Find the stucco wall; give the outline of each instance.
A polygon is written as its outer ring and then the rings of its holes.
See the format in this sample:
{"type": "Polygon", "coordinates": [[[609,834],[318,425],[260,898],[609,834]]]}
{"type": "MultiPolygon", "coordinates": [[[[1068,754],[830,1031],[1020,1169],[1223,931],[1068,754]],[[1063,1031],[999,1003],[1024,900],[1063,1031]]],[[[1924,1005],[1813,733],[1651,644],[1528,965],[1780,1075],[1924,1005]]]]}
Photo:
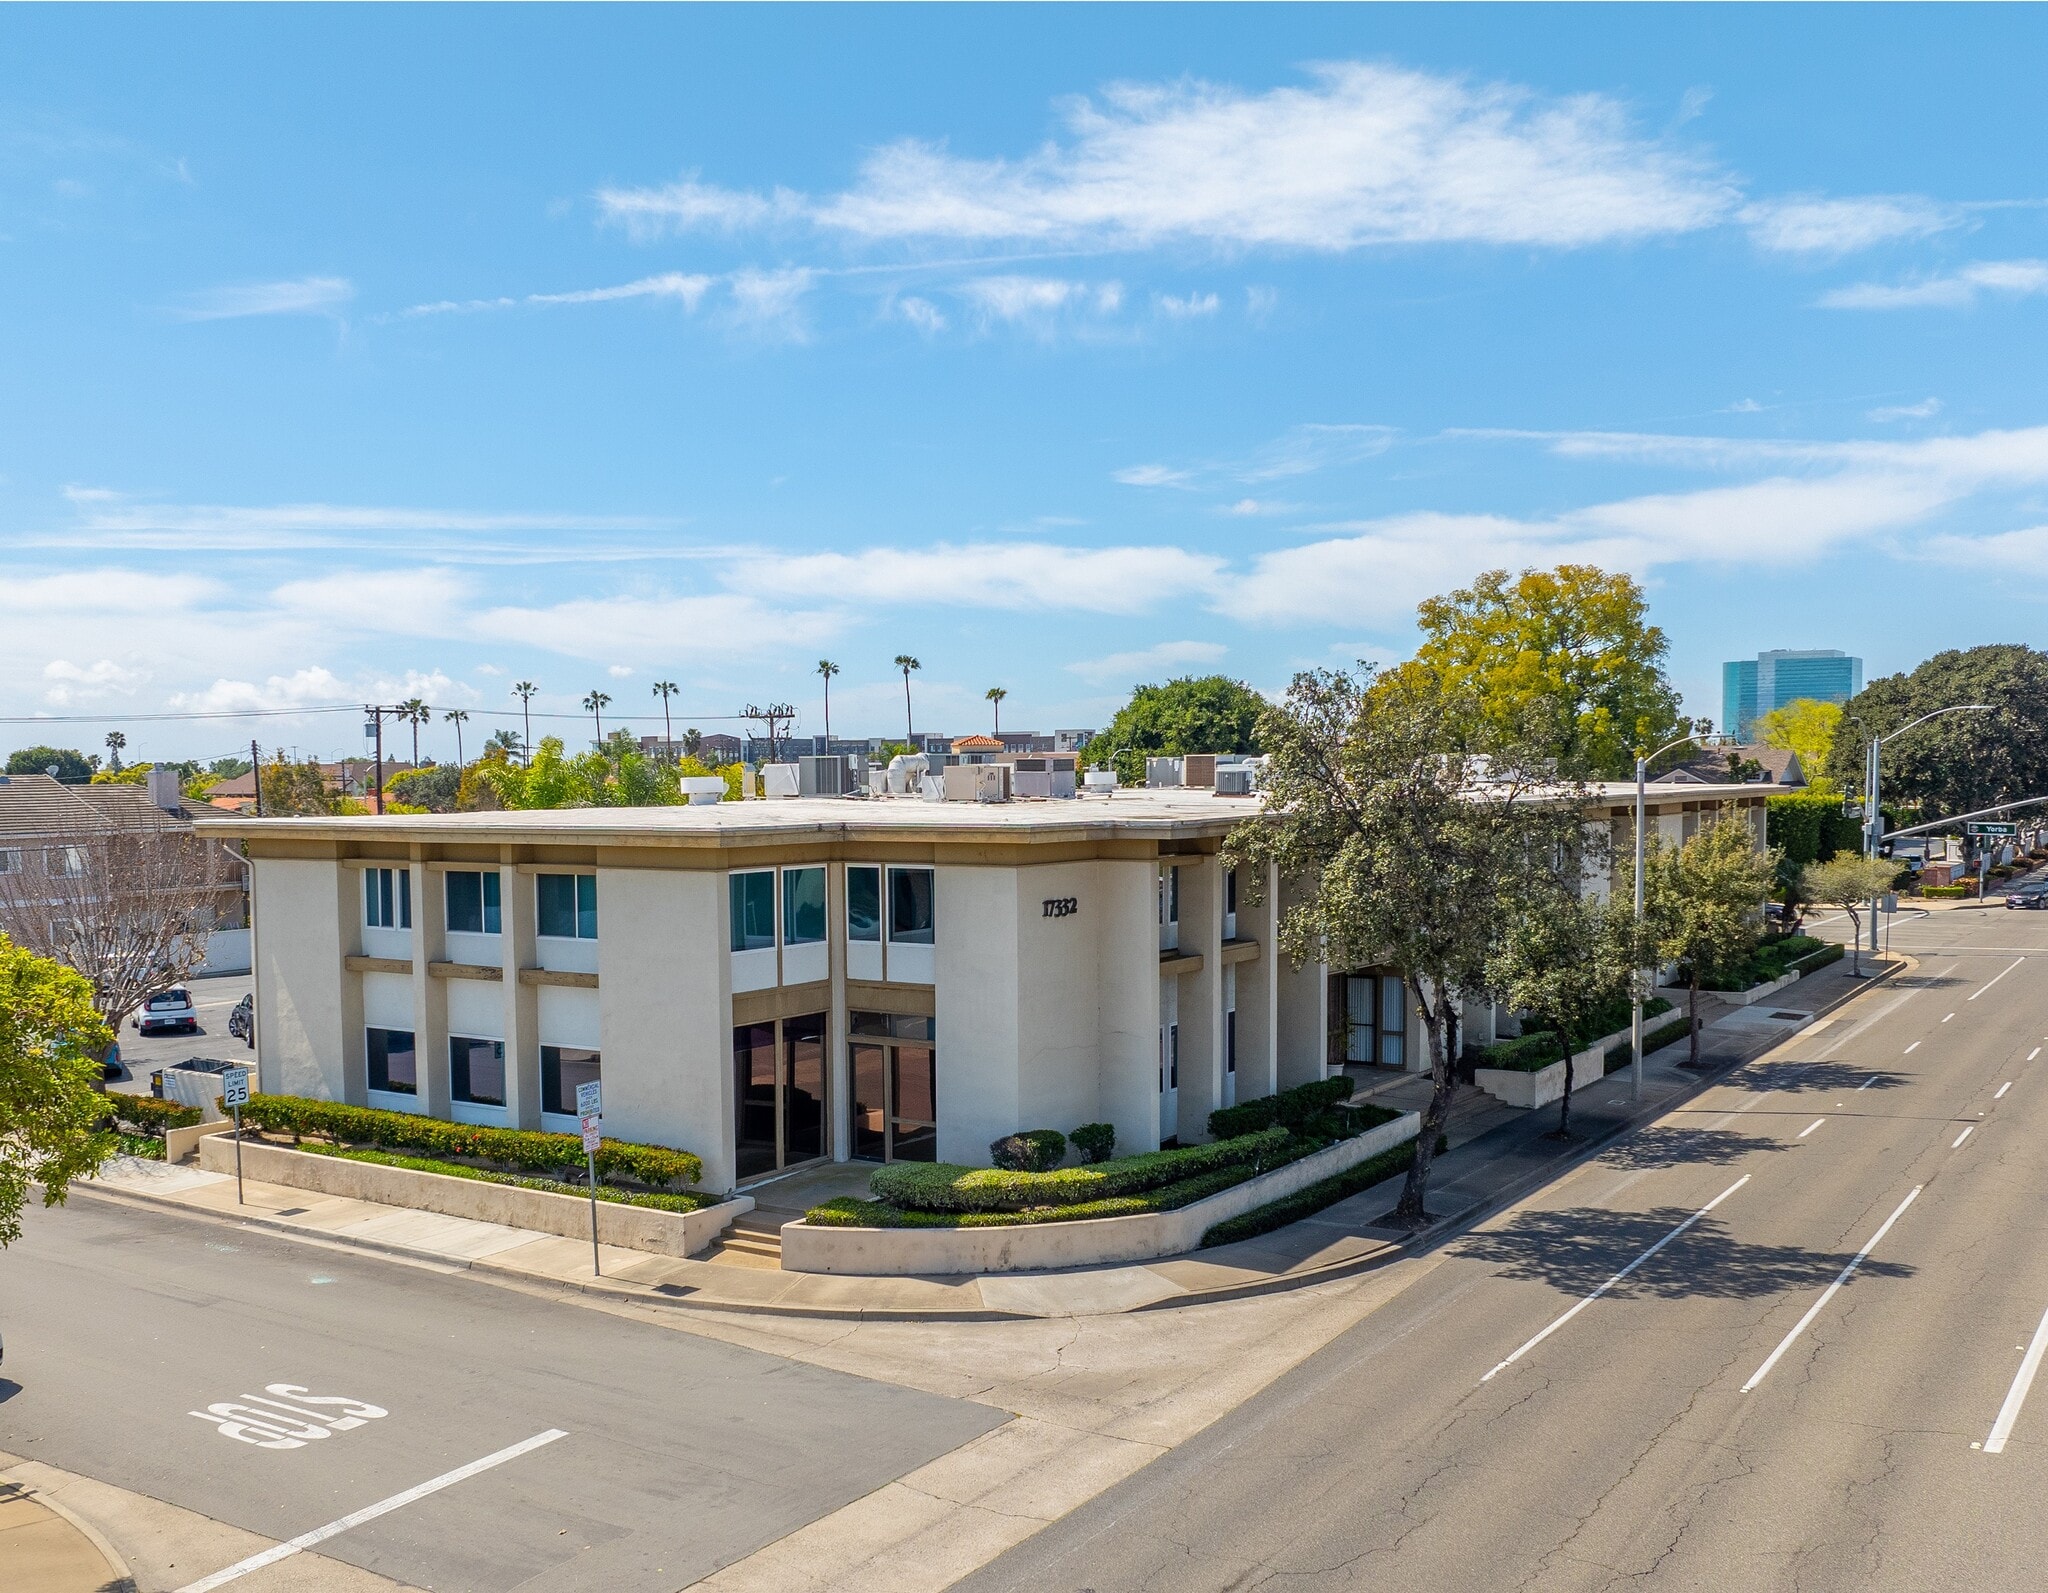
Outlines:
{"type": "Polygon", "coordinates": [[[1100,968],[1098,952],[1104,929],[1104,883],[1097,863],[1074,863],[1019,870],[1016,902],[1020,1025],[1018,1057],[1019,1127],[1050,1127],[1066,1133],[1086,1122],[1103,1121],[1100,1084],[1101,1049],[1096,1020],[1100,968]],[[1069,916],[1046,917],[1044,902],[1074,899],[1076,910],[1069,916]]]}
{"type": "Polygon", "coordinates": [[[255,909],[262,926],[262,967],[257,971],[256,994],[260,1007],[258,1081],[261,1090],[329,1100],[358,1099],[346,1091],[344,1035],[355,1035],[355,1051],[360,1051],[361,1005],[359,991],[351,977],[345,999],[343,957],[355,950],[351,932],[359,915],[358,879],[325,861],[263,860],[255,870],[255,909]]]}
{"type": "Polygon", "coordinates": [[[1102,921],[1096,948],[1098,975],[1096,1010],[1100,1051],[1100,1119],[1115,1126],[1119,1154],[1158,1149],[1160,1104],[1157,1078],[1159,1009],[1157,867],[1151,860],[1103,860],[1092,864],[1102,905],[1102,921]]]}
{"type": "Polygon", "coordinates": [[[938,867],[935,879],[935,914],[938,1152],[940,1160],[987,1166],[989,1142],[1020,1127],[1051,1126],[1019,1122],[1020,971],[1018,871],[1006,868],[938,867]]]}
{"type": "Polygon", "coordinates": [[[617,869],[599,871],[599,1013],[605,1132],[617,1138],[689,1149],[704,1160],[703,1188],[721,1192],[732,1188],[732,1073],[724,929],[724,874],[706,871],[617,869]]]}

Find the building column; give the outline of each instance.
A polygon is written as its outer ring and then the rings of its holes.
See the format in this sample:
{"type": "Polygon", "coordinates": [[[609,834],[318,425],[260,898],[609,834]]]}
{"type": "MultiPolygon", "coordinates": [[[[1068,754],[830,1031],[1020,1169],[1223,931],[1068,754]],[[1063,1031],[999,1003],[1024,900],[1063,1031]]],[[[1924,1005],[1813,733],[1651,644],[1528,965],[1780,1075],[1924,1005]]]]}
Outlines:
{"type": "Polygon", "coordinates": [[[1276,958],[1276,1088],[1285,1089],[1326,1078],[1329,1044],[1328,965],[1321,961],[1309,961],[1296,968],[1276,958]]]}
{"type": "Polygon", "coordinates": [[[538,1018],[538,989],[520,982],[520,969],[539,965],[535,937],[535,876],[521,874],[509,859],[509,848],[499,871],[501,886],[501,962],[508,1121],[516,1129],[539,1130],[542,1110],[538,1018]]]}
{"type": "Polygon", "coordinates": [[[830,1001],[826,1038],[827,1142],[830,1158],[837,1163],[851,1160],[849,1105],[852,1089],[848,1035],[848,1005],[846,989],[846,866],[842,861],[827,868],[827,937],[830,977],[830,1001]]]}
{"type": "Polygon", "coordinates": [[[1119,1154],[1157,1150],[1160,1141],[1158,1071],[1160,977],[1158,967],[1158,866],[1155,860],[1104,859],[1097,862],[1104,908],[1099,940],[1100,1117],[1115,1127],[1119,1154]]]}
{"type": "Polygon", "coordinates": [[[1278,887],[1276,871],[1269,864],[1265,884],[1255,905],[1242,877],[1239,884],[1238,939],[1256,942],[1258,957],[1237,964],[1237,1099],[1242,1102],[1272,1095],[1277,1089],[1277,1021],[1278,975],[1283,959],[1278,946],[1278,887]]]}
{"type": "Polygon", "coordinates": [[[417,858],[410,865],[413,912],[412,956],[414,1030],[421,1109],[429,1115],[446,1119],[452,1115],[448,1047],[446,982],[430,976],[429,961],[445,959],[445,898],[442,875],[417,858]]]}
{"type": "Polygon", "coordinates": [[[1210,855],[1177,859],[1180,872],[1180,952],[1202,956],[1202,967],[1179,978],[1178,1015],[1180,1040],[1176,1135],[1182,1145],[1208,1141],[1208,1117],[1223,1104],[1224,1049],[1223,1040],[1221,943],[1223,891],[1219,858],[1210,855]]]}

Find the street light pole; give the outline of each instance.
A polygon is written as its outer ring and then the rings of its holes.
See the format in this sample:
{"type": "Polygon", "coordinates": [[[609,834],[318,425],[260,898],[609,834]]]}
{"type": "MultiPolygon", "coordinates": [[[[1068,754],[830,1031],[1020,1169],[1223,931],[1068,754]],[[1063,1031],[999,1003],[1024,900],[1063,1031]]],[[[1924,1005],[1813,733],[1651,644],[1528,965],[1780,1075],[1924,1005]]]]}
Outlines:
{"type": "MultiPolygon", "coordinates": [[[[1950,713],[1969,711],[1991,711],[1992,705],[1966,704],[1949,706],[1921,716],[1886,735],[1872,735],[1867,747],[1864,829],[1866,858],[1875,859],[1882,836],[1882,819],[1879,806],[1881,786],[1881,748],[1885,742],[1895,739],[1921,724],[1950,713]]],[[[1870,908],[1871,951],[1874,957],[1879,954],[1878,935],[1879,899],[1873,896],[1870,908]]]]}
{"type": "MultiPolygon", "coordinates": [[[[1636,785],[1634,819],[1633,919],[1635,928],[1636,954],[1639,955],[1645,908],[1644,882],[1646,773],[1648,764],[1664,752],[1698,739],[1696,735],[1688,735],[1672,741],[1650,753],[1637,755],[1635,767],[1636,785]]],[[[1631,1100],[1639,1103],[1642,1096],[1643,1058],[1642,1010],[1643,1006],[1642,971],[1639,967],[1631,970],[1631,1100]]]]}

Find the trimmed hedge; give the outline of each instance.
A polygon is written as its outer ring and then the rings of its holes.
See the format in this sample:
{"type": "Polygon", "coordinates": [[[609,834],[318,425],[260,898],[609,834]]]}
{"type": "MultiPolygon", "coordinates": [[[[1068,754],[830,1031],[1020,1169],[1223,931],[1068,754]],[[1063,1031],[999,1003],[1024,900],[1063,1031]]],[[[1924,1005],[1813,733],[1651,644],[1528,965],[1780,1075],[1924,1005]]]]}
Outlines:
{"type": "Polygon", "coordinates": [[[1947,899],[1958,899],[1974,894],[1974,885],[1951,884],[1942,886],[1924,886],[1920,888],[1920,895],[1924,898],[1947,899]]]}
{"type": "MultiPolygon", "coordinates": [[[[1682,1014],[1658,1029],[1646,1031],[1643,1040],[1644,1053],[1646,1057],[1661,1047],[1685,1038],[1689,1031],[1690,1015],[1682,1014]]],[[[1624,1041],[1609,1048],[1605,1056],[1604,1074],[1614,1072],[1632,1063],[1632,1045],[1624,1041]]]]}
{"type": "Polygon", "coordinates": [[[904,1208],[871,1199],[839,1197],[807,1212],[805,1222],[820,1227],[925,1228],[968,1228],[1031,1225],[1143,1214],[1175,1209],[1229,1188],[1268,1168],[1240,1163],[1174,1182],[1146,1192],[1016,1211],[933,1211],[904,1208]]]}
{"type": "Polygon", "coordinates": [[[1301,1128],[1348,1099],[1356,1087],[1350,1079],[1339,1076],[1294,1087],[1276,1094],[1212,1112],[1208,1120],[1209,1133],[1217,1140],[1228,1140],[1259,1132],[1275,1124],[1290,1128],[1301,1128]]]}
{"type": "Polygon", "coordinates": [[[1009,1171],[1037,1173],[1056,1169],[1066,1156],[1067,1138],[1057,1130],[1041,1129],[1024,1131],[998,1139],[990,1144],[991,1161],[995,1167],[1009,1171]]]}
{"type": "MultiPolygon", "coordinates": [[[[1476,1066],[1502,1070],[1534,1072],[1563,1058],[1556,1032],[1546,1030],[1477,1049],[1476,1066]]],[[[1602,1024],[1589,1039],[1596,1039],[1629,1021],[1629,1009],[1624,1003],[1617,1018],[1608,1008],[1597,1009],[1602,1024]]],[[[1652,997],[1643,1004],[1644,1019],[1655,1017],[1671,1010],[1672,1003],[1664,997],[1652,997]]]]}
{"type": "Polygon", "coordinates": [[[1846,954],[1846,947],[1838,942],[1825,945],[1819,950],[1801,957],[1789,964],[1787,971],[1805,974],[1842,959],[1846,954]]]}
{"type": "Polygon", "coordinates": [[[1099,1164],[1109,1159],[1113,1153],[1116,1139],[1114,1126],[1107,1123],[1091,1123],[1078,1126],[1068,1138],[1087,1164],[1099,1164]]]}
{"type": "MultiPolygon", "coordinates": [[[[434,1174],[589,1199],[589,1185],[515,1174],[497,1173],[464,1164],[357,1148],[315,1144],[300,1147],[311,1153],[400,1169],[434,1174]]],[[[599,1201],[687,1214],[717,1203],[715,1197],[689,1193],[643,1193],[600,1184],[595,1193],[599,1201]]]]}
{"type": "MultiPolygon", "coordinates": [[[[340,1143],[400,1151],[424,1151],[438,1157],[473,1158],[540,1175],[583,1165],[584,1155],[579,1136],[467,1125],[413,1114],[289,1096],[254,1094],[243,1109],[243,1121],[271,1133],[290,1133],[296,1140],[313,1133],[340,1143]]],[[[622,1177],[658,1190],[701,1180],[702,1159],[687,1151],[604,1139],[594,1156],[600,1177],[622,1177]]]]}
{"type": "MultiPolygon", "coordinates": [[[[1416,1144],[1412,1139],[1368,1159],[1343,1172],[1310,1185],[1286,1197],[1209,1227],[1200,1244],[1206,1248],[1261,1235],[1313,1214],[1406,1170],[1413,1162],[1416,1144]]],[[[1439,1136],[1438,1153],[1442,1153],[1446,1142],[1439,1136]]]]}
{"type": "Polygon", "coordinates": [[[1285,1152],[1294,1136],[1277,1125],[1261,1132],[1205,1145],[1133,1155],[1092,1165],[1038,1173],[1023,1173],[939,1163],[890,1163],[876,1170],[869,1180],[872,1199],[906,1211],[1012,1213],[1048,1207],[1070,1207],[1144,1193],[1224,1169],[1243,1166],[1258,1172],[1289,1158],[1285,1152]]]}
{"type": "Polygon", "coordinates": [[[168,1129],[192,1126],[202,1121],[203,1115],[199,1109],[155,1097],[110,1093],[105,1096],[113,1117],[132,1126],[140,1136],[161,1140],[168,1129]]]}

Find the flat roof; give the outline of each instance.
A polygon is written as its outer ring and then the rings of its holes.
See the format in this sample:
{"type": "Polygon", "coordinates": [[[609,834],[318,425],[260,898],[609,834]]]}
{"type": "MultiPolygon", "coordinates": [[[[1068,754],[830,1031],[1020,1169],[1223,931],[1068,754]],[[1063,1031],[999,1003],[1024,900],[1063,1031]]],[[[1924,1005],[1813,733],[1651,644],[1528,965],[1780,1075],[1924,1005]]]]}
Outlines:
{"type": "MultiPolygon", "coordinates": [[[[1206,788],[1120,789],[1114,797],[1020,800],[1003,803],[933,802],[911,797],[799,797],[683,806],[566,808],[430,814],[258,818],[247,812],[208,818],[207,833],[244,838],[453,842],[545,838],[649,844],[724,846],[879,834],[896,840],[1002,841],[1171,838],[1220,835],[1261,808],[1257,798],[1218,796],[1206,788]]],[[[1650,807],[1709,804],[1735,798],[1760,799],[1778,788],[1754,785],[1649,787],[1650,807]]],[[[1589,785],[1589,806],[1634,803],[1633,782],[1606,782],[1589,785]]]]}

